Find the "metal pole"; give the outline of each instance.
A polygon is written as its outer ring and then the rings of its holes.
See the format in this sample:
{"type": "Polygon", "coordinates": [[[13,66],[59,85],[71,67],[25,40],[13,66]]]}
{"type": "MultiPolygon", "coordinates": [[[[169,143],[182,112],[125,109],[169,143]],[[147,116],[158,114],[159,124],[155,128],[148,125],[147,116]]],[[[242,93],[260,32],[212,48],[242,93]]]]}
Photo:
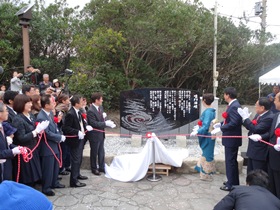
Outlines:
{"type": "Polygon", "coordinates": [[[216,69],[217,53],[217,1],[215,1],[214,18],[214,40],[213,57],[213,93],[214,97],[216,97],[216,93],[218,85],[218,83],[217,79],[218,75],[216,69]]]}
{"type": "Polygon", "coordinates": [[[147,175],[147,180],[154,182],[159,181],[163,178],[161,176],[156,174],[155,167],[155,143],[153,138],[152,141],[152,150],[153,166],[152,170],[153,174],[148,176],[147,175]]]}

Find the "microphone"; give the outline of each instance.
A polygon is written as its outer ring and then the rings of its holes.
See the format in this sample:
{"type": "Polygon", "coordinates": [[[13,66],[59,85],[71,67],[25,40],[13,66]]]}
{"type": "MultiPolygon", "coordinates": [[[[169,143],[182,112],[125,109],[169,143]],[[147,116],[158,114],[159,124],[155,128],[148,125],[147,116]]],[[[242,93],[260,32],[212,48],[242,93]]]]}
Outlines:
{"type": "Polygon", "coordinates": [[[73,70],[69,69],[65,69],[64,73],[70,75],[72,75],[74,73],[73,70]]]}
{"type": "Polygon", "coordinates": [[[0,73],[1,75],[4,71],[3,67],[1,65],[0,67],[0,73]]]}

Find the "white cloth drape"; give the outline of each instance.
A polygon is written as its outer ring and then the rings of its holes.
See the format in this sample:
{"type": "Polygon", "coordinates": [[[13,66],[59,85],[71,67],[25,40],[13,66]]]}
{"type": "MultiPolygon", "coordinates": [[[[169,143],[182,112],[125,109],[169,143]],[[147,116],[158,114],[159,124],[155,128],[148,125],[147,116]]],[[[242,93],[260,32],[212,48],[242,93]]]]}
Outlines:
{"type": "Polygon", "coordinates": [[[137,154],[128,154],[116,156],[109,167],[106,163],[105,168],[106,174],[104,175],[108,178],[111,178],[120,181],[124,182],[137,181],[143,178],[146,174],[149,166],[153,161],[152,156],[152,141],[156,142],[155,143],[155,163],[161,163],[171,165],[177,167],[181,167],[184,158],[188,157],[188,149],[180,149],[172,151],[168,151],[157,137],[153,134],[152,138],[148,139],[146,144],[141,152],[137,154]]]}

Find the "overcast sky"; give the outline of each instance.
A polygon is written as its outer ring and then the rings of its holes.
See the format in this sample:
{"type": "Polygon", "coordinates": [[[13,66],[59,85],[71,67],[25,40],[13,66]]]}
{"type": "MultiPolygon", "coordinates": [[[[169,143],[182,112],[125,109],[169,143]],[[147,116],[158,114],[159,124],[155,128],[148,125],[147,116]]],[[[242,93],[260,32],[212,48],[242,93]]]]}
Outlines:
{"type": "MultiPolygon", "coordinates": [[[[263,0],[217,0],[218,4],[218,14],[226,16],[231,16],[238,21],[238,18],[243,17],[244,13],[248,20],[248,26],[253,29],[260,29],[261,18],[254,15],[254,7],[256,2],[260,2],[263,0]]],[[[267,31],[277,36],[277,42],[280,42],[280,0],[267,0],[267,31]]],[[[79,5],[82,9],[85,4],[90,2],[90,0],[67,0],[67,3],[72,7],[79,5]]],[[[199,0],[208,8],[213,8],[215,4],[215,0],[199,0]]],[[[46,3],[53,3],[55,0],[45,0],[46,3]]],[[[27,2],[29,0],[23,0],[27,2]]],[[[32,3],[35,0],[31,0],[32,3]]]]}

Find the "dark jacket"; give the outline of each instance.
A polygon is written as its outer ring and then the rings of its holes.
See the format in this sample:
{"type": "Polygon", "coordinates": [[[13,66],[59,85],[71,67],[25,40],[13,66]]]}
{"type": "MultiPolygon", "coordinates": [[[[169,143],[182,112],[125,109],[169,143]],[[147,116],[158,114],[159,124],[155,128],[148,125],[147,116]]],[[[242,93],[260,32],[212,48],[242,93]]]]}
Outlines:
{"type": "MultiPolygon", "coordinates": [[[[226,111],[227,113],[227,119],[226,117],[225,122],[221,127],[221,131],[223,132],[223,136],[241,136],[242,134],[242,128],[241,130],[242,124],[242,119],[240,115],[238,114],[237,110],[240,106],[241,107],[238,101],[239,100],[234,100],[227,109],[226,111]]],[[[238,147],[242,145],[242,138],[231,138],[223,137],[222,140],[222,145],[226,146],[227,147],[238,147]]]]}
{"type": "MultiPolygon", "coordinates": [[[[63,130],[64,135],[75,136],[77,136],[77,137],[68,137],[66,138],[66,142],[69,146],[70,147],[77,147],[80,140],[79,138],[78,138],[78,134],[81,129],[81,128],[77,114],[74,108],[72,106],[66,115],[65,120],[65,121],[62,127],[62,132],[63,130]]],[[[80,116],[82,120],[83,124],[84,130],[86,130],[86,125],[82,116],[80,116]]]]}
{"type": "Polygon", "coordinates": [[[103,107],[102,106],[98,107],[100,108],[100,112],[97,110],[95,106],[91,105],[90,106],[87,112],[87,123],[95,129],[101,130],[99,131],[94,130],[86,133],[89,140],[93,139],[100,140],[104,139],[105,138],[105,134],[104,130],[106,126],[104,119],[102,115],[103,111],[103,107]]]}
{"type": "Polygon", "coordinates": [[[15,111],[10,108],[11,107],[6,106],[9,113],[7,122],[11,124],[15,116],[18,115],[14,112],[15,111]]]}
{"type": "MultiPolygon", "coordinates": [[[[269,166],[274,170],[276,171],[280,171],[280,152],[276,151],[272,146],[269,146],[268,149],[269,166]]],[[[276,139],[275,130],[276,128],[280,128],[280,123],[276,126],[277,120],[280,113],[276,113],[278,114],[274,114],[274,116],[273,121],[271,126],[270,131],[264,134],[261,134],[262,139],[269,139],[269,142],[274,145],[276,144],[276,139]]]]}
{"type": "Polygon", "coordinates": [[[37,138],[34,138],[32,132],[35,128],[35,117],[32,115],[30,115],[31,121],[25,116],[22,114],[18,114],[14,119],[12,125],[13,127],[17,128],[13,141],[13,143],[17,145],[24,146],[28,147],[32,149],[35,146],[37,142],[37,138]]]}
{"type": "Polygon", "coordinates": [[[4,180],[10,180],[12,179],[12,160],[14,157],[14,156],[11,149],[8,146],[7,142],[6,137],[1,134],[3,133],[0,133],[0,159],[6,159],[6,162],[4,163],[2,163],[4,167],[4,171],[3,173],[2,168],[0,164],[0,182],[3,181],[2,178],[2,174],[4,180]]]}
{"type": "Polygon", "coordinates": [[[214,208],[214,210],[234,210],[232,209],[239,210],[279,210],[280,208],[280,200],[269,191],[263,187],[257,186],[234,186],[229,194],[222,199],[214,208]]]}
{"type": "MultiPolygon", "coordinates": [[[[268,111],[268,112],[259,117],[258,116],[260,115],[256,115],[253,120],[257,120],[257,124],[255,126],[249,118],[246,119],[243,123],[244,127],[248,130],[249,130],[248,135],[249,136],[253,134],[263,134],[269,131],[270,130],[273,119],[274,114],[270,111],[268,111]]],[[[261,142],[255,142],[249,139],[249,142],[247,152],[247,156],[252,159],[259,160],[265,160],[267,159],[268,151],[268,145],[261,142]]],[[[268,141],[270,140],[268,139],[262,139],[268,141]]]]}
{"type": "MultiPolygon", "coordinates": [[[[43,109],[38,113],[37,117],[37,121],[40,122],[47,120],[50,121],[49,125],[45,130],[47,141],[50,147],[51,147],[55,154],[59,154],[58,144],[60,143],[61,139],[61,134],[60,134],[56,124],[53,120],[53,114],[54,113],[50,112],[50,116],[47,115],[43,109]]],[[[40,156],[53,156],[53,154],[46,144],[44,138],[43,138],[40,143],[40,156]]]]}

